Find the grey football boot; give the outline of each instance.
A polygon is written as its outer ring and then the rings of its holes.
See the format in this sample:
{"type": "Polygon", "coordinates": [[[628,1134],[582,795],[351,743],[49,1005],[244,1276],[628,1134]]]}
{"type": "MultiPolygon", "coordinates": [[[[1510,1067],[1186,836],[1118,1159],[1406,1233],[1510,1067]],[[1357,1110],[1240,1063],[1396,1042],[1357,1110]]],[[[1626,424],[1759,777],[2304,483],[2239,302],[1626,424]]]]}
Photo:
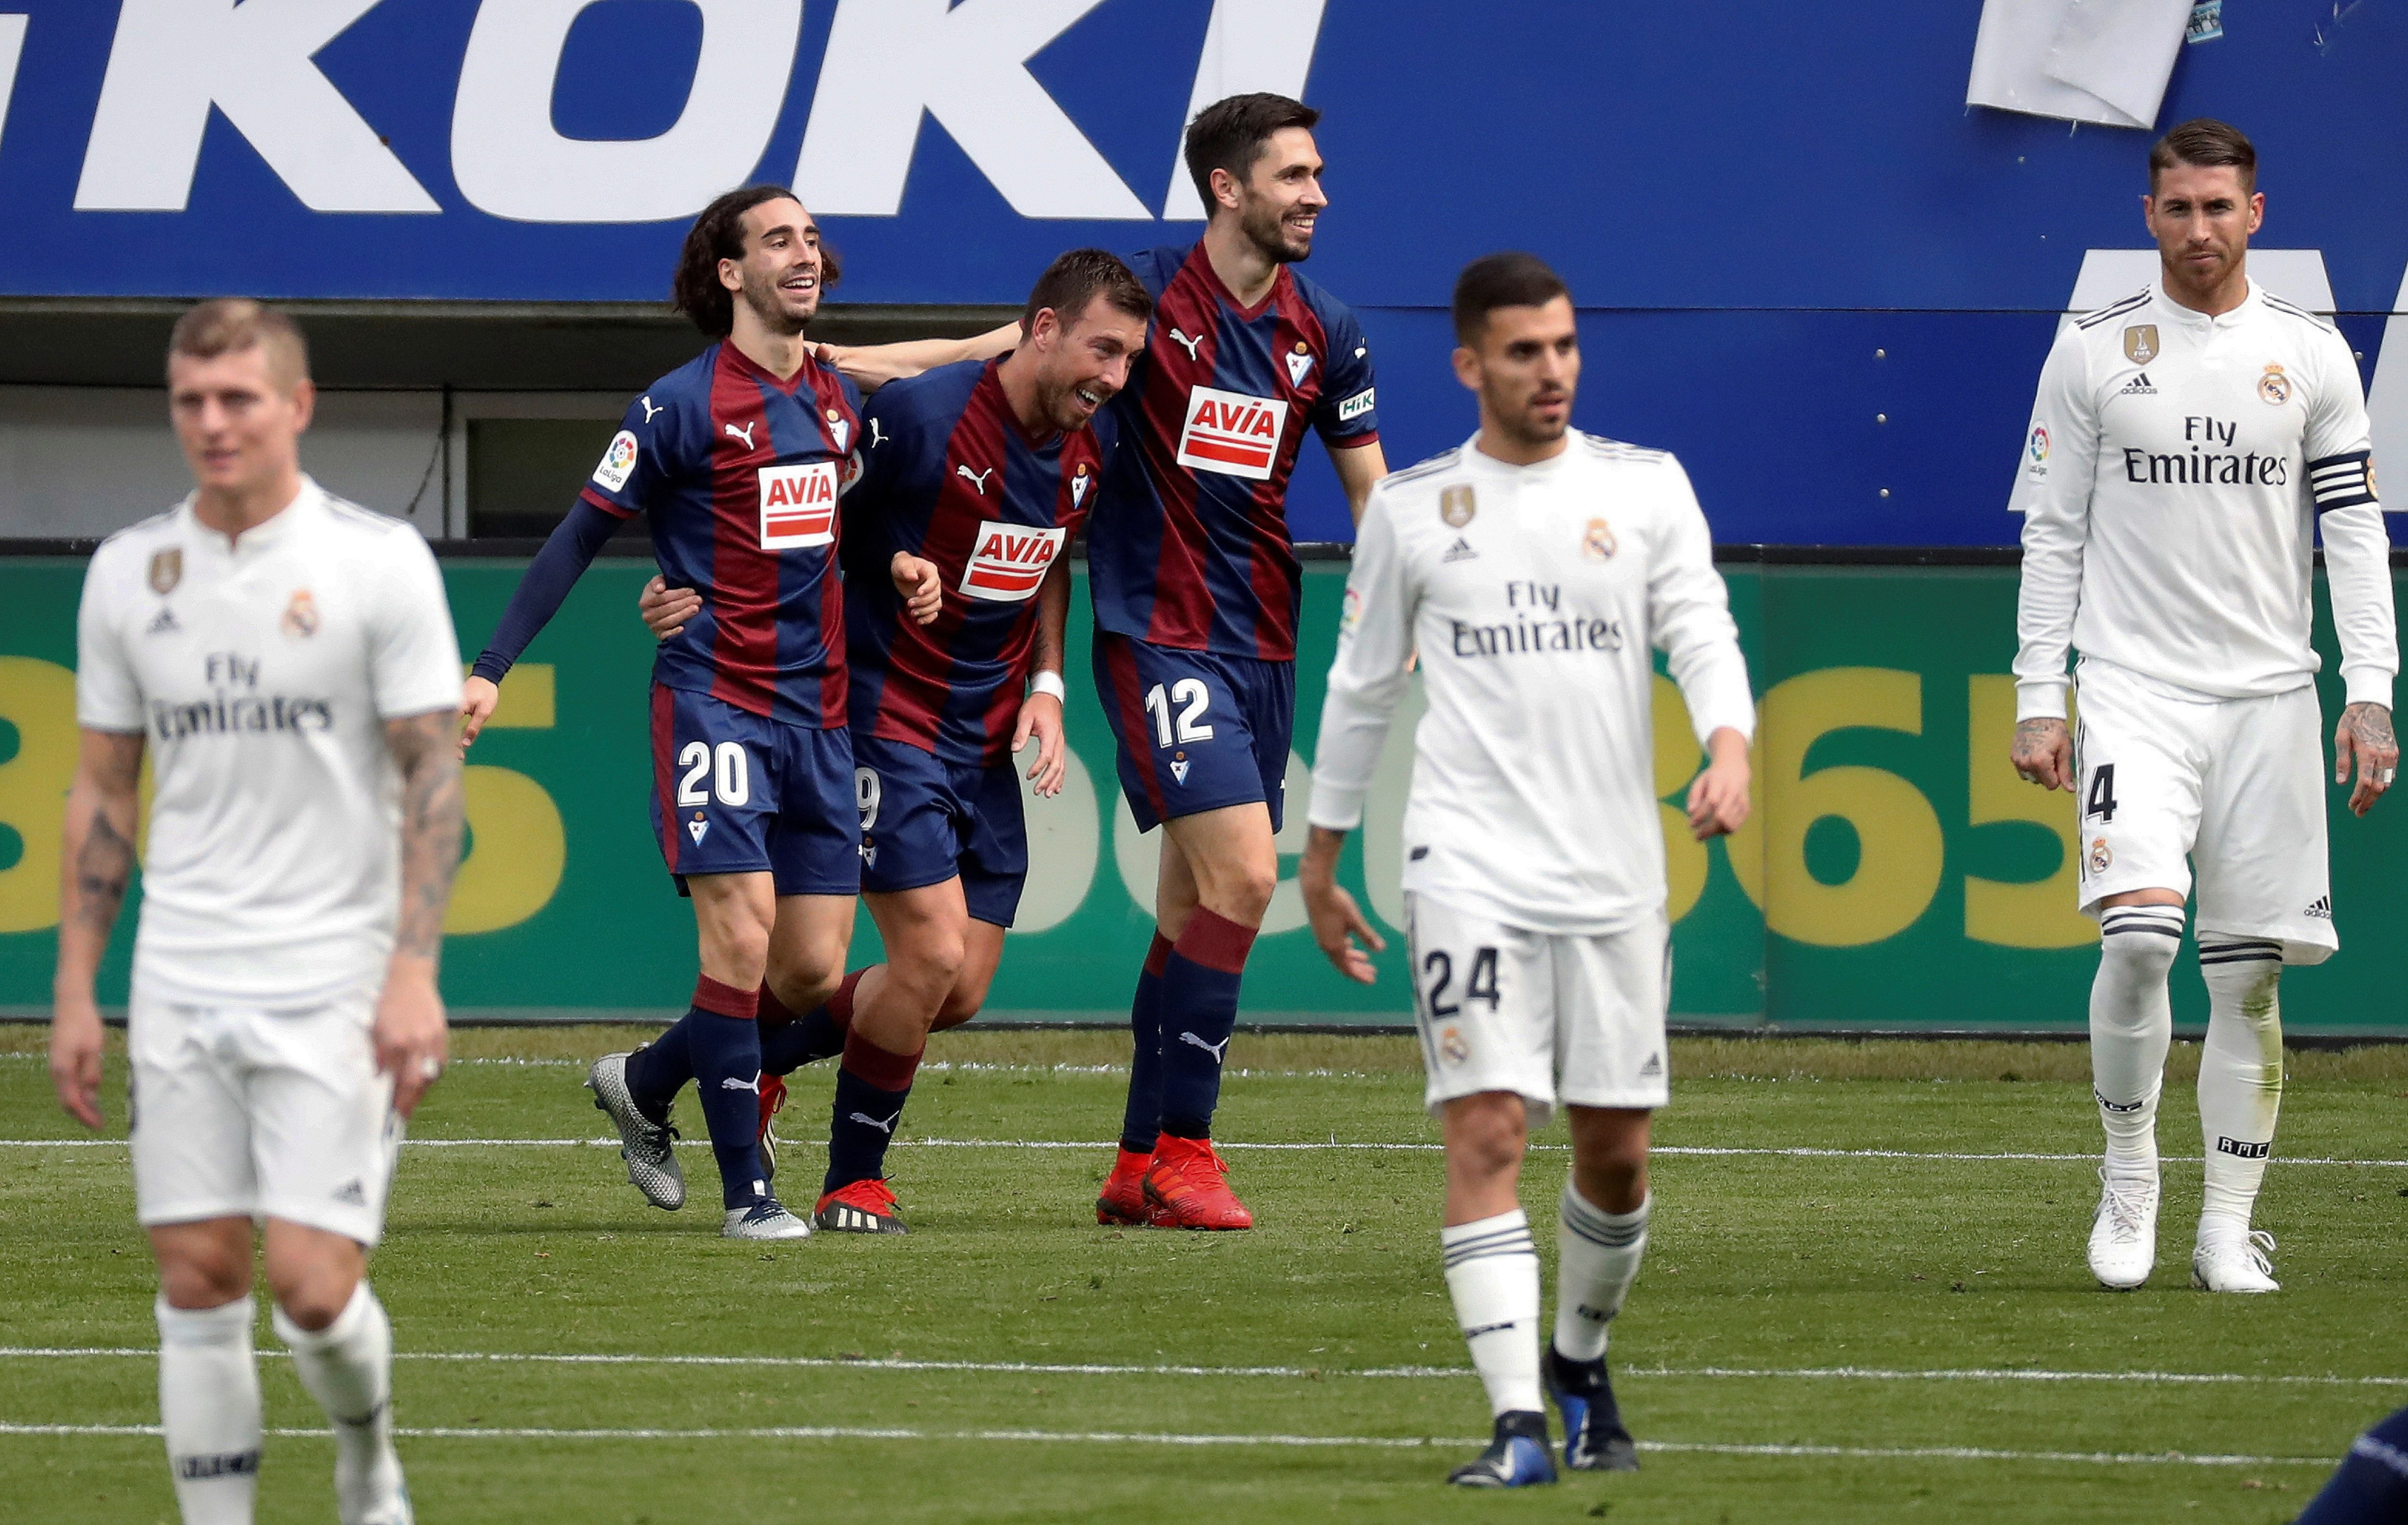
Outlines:
{"type": "Polygon", "coordinates": [[[630,1053],[622,1052],[604,1055],[592,1065],[584,1084],[595,1093],[595,1105],[609,1116],[620,1133],[628,1177],[652,1205],[673,1211],[684,1205],[686,1192],[681,1168],[673,1151],[678,1132],[665,1118],[657,1123],[643,1113],[627,1087],[625,1071],[630,1053]]]}

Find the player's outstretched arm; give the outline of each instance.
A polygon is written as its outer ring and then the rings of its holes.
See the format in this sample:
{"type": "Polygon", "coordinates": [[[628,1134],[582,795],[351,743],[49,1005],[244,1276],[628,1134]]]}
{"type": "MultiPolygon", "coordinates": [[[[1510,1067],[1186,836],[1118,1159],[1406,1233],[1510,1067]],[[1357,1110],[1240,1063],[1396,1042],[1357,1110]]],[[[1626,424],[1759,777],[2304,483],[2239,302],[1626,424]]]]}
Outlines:
{"type": "Polygon", "coordinates": [[[2335,734],[2335,784],[2348,783],[2353,757],[2357,762],[2357,778],[2347,805],[2354,814],[2363,818],[2393,782],[2400,755],[2389,708],[2367,701],[2345,706],[2335,734]]]}
{"type": "Polygon", "coordinates": [[[472,675],[464,687],[457,750],[462,757],[478,737],[498,701],[498,684],[530,642],[544,628],[598,551],[624,520],[580,499],[546,542],[523,577],[490,642],[475,662],[472,675]]]}
{"type": "Polygon", "coordinates": [[[834,365],[866,393],[872,392],[891,381],[906,379],[939,366],[967,360],[988,360],[1010,350],[1021,341],[1021,325],[1015,321],[968,338],[904,341],[882,345],[851,347],[821,345],[816,352],[821,362],[834,365]]]}
{"type": "Polygon", "coordinates": [[[1337,883],[1334,871],[1347,833],[1316,825],[1312,827],[1299,868],[1298,881],[1316,944],[1338,971],[1357,983],[1373,984],[1377,974],[1369,953],[1384,950],[1384,940],[1365,918],[1352,893],[1337,883]]]}
{"type": "Polygon", "coordinates": [[[1062,677],[1071,577],[1067,558],[1057,558],[1039,588],[1037,624],[1032,634],[1030,686],[1017,718],[1011,751],[1018,754],[1032,737],[1038,741],[1038,755],[1027,776],[1037,794],[1049,799],[1060,793],[1067,769],[1063,726],[1063,704],[1066,691],[1062,677]]]}
{"type": "Polygon", "coordinates": [[[385,741],[402,774],[401,905],[393,951],[376,1015],[373,1038],[379,1069],[394,1076],[394,1109],[406,1119],[441,1070],[449,1050],[445,1014],[437,983],[443,924],[462,853],[465,813],[462,763],[451,741],[452,716],[446,710],[387,720],[385,741]]]}
{"type": "Polygon", "coordinates": [[[2037,717],[2018,720],[2011,746],[2013,764],[2023,780],[2052,790],[2062,789],[2070,792],[2076,789],[2071,743],[2067,721],[2059,718],[2037,717]]]}
{"type": "Polygon", "coordinates": [[[94,993],[94,976],[134,876],[143,734],[82,729],[78,767],[69,790],[62,842],[61,904],[49,1068],[63,1108],[89,1127],[103,1126],[97,1095],[102,1077],[103,1029],[94,993]]]}

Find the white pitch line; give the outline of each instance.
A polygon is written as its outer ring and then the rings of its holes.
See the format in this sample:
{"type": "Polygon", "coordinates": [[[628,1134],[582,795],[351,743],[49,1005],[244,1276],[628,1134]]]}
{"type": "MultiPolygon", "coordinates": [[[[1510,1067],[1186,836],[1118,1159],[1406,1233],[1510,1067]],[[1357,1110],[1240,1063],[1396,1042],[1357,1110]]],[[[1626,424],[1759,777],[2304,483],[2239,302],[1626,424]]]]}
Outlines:
{"type": "MultiPolygon", "coordinates": [[[[1970,1152],[1781,1147],[1658,1146],[1651,1148],[1652,1155],[1674,1157],[1748,1157],[1956,1162],[2045,1162],[2097,1163],[2100,1155],[2019,1151],[1970,1152]]],[[[1104,1152],[1117,1147],[1115,1141],[1053,1141],[905,1137],[893,1140],[893,1147],[1104,1152]]],[[[1440,1152],[1440,1143],[1343,1141],[1266,1143],[1214,1141],[1222,1152],[1440,1152]]],[[[599,1136],[585,1138],[409,1138],[404,1142],[408,1148],[575,1148],[617,1147],[617,1137],[599,1136]]],[[[2273,1156],[2268,1163],[2310,1166],[2408,1169],[2408,1159],[2273,1156]]],[[[63,1138],[59,1139],[0,1139],[0,1148],[122,1148],[125,1139],[63,1138]]],[[[1528,1152],[1567,1152],[1569,1145],[1533,1144],[1528,1152]]],[[[2165,1155],[2166,1162],[2201,1162],[2202,1156],[2165,1155]]],[[[708,1149],[708,1140],[679,1140],[678,1147],[708,1149]]],[[[786,1144],[808,1147],[824,1146],[824,1140],[789,1139],[786,1144]]]]}
{"type": "MultiPolygon", "coordinates": [[[[394,1360],[449,1363],[724,1367],[1064,1375],[1410,1379],[1469,1379],[1476,1374],[1469,1367],[1408,1366],[1360,1368],[1271,1365],[1228,1366],[1175,1364],[1062,1363],[829,1357],[732,1356],[688,1354],[516,1352],[442,1352],[400,1350],[394,1360]]],[[[1618,1368],[1622,1377],[1684,1379],[1789,1379],[1910,1382],[2097,1382],[2139,1385],[2280,1385],[2317,1387],[2408,1388],[2408,1376],[2055,1370],[2031,1368],[1897,1369],[1844,1366],[1802,1369],[1660,1366],[1618,1368]]],[[[150,1359],[156,1347],[0,1347],[0,1360],[150,1359]]],[[[262,1353],[281,1359],[288,1352],[270,1350],[262,1353]]]]}
{"type": "MultiPolygon", "coordinates": [[[[651,1440],[811,1440],[833,1439],[1121,1444],[1187,1447],[1248,1447],[1410,1449],[1472,1447],[1484,1444],[1479,1437],[1403,1437],[1002,1430],[943,1432],[892,1428],[815,1426],[729,1429],[670,1429],[396,1427],[396,1437],[411,1439],[651,1440]]],[[[2335,1466],[2336,1458],[2143,1452],[2020,1451],[1964,1447],[1872,1447],[1808,1445],[1640,1441],[1641,1451],[1778,1458],[1829,1458],[1865,1460],[1930,1460],[2135,1465],[2255,1466],[2335,1466]]],[[[162,1432],[154,1425],[0,1424],[0,1436],[157,1437],[162,1432]]],[[[276,1428],[266,1432],[283,1438],[322,1438],[331,1432],[306,1428],[276,1428]]]]}

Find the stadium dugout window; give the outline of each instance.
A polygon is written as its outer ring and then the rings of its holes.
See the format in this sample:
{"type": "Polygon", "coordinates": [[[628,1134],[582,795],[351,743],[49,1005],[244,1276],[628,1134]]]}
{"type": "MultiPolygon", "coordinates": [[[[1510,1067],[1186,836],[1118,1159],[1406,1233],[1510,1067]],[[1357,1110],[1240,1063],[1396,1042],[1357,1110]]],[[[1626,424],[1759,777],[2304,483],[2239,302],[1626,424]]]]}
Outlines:
{"type": "MultiPolygon", "coordinates": [[[[447,440],[450,477],[445,495],[455,515],[446,538],[481,542],[542,539],[562,521],[619,427],[627,399],[613,393],[581,392],[494,393],[454,392],[451,396],[447,440]]],[[[613,537],[612,546],[649,540],[645,525],[638,520],[624,526],[613,537]]]]}

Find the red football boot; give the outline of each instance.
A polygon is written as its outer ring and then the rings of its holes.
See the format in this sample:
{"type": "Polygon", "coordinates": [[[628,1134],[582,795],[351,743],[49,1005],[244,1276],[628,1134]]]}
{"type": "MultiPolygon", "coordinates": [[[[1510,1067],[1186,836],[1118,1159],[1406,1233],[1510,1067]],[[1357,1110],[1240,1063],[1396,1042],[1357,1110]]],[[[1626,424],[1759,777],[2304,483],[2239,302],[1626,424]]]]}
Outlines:
{"type": "Polygon", "coordinates": [[[1159,1139],[1152,1165],[1144,1175],[1142,1185],[1145,1200],[1157,1211],[1157,1226],[1204,1230],[1244,1230],[1253,1227],[1252,1212],[1228,1189],[1225,1179],[1228,1168],[1209,1139],[1182,1139],[1165,1134],[1159,1139]]]}
{"type": "Polygon", "coordinates": [[[814,1227],[828,1232],[882,1234],[902,1234],[909,1231],[896,1215],[896,1197],[884,1180],[873,1178],[853,1182],[820,1197],[812,1219],[814,1227]]]}
{"type": "Polygon", "coordinates": [[[1160,1214],[1150,1204],[1143,1190],[1142,1180],[1154,1159],[1151,1155],[1140,1154],[1119,1148],[1113,1167],[1104,1183],[1096,1204],[1096,1221],[1100,1224],[1124,1227],[1163,1226],[1160,1214]]]}
{"type": "Polygon", "coordinates": [[[759,1119],[757,1143],[766,1179],[774,1177],[777,1164],[776,1153],[779,1143],[772,1126],[774,1117],[781,1110],[787,1099],[787,1087],[782,1077],[764,1073],[759,1077],[759,1119]]]}

